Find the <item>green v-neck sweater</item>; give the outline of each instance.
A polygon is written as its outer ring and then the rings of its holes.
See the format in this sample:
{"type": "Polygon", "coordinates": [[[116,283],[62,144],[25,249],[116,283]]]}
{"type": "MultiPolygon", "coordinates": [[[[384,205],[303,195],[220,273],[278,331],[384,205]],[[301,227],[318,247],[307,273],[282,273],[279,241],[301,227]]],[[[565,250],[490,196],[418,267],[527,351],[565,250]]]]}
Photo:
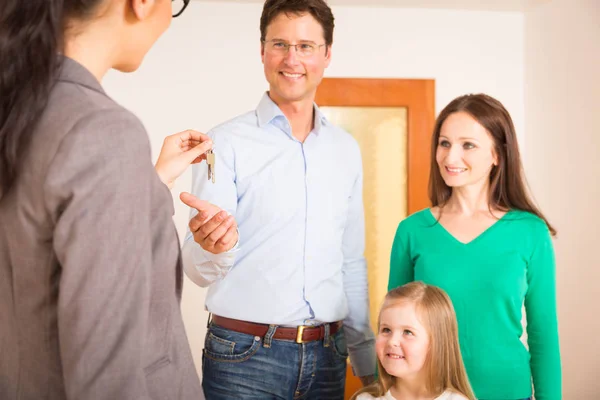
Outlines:
{"type": "Polygon", "coordinates": [[[477,398],[488,400],[514,400],[530,397],[532,393],[532,377],[536,400],[561,400],[561,369],[556,310],[555,267],[554,253],[548,228],[540,218],[528,212],[512,210],[470,243],[464,244],[451,235],[435,218],[428,208],[410,216],[399,224],[391,253],[389,290],[415,280],[443,288],[452,300],[457,316],[461,350],[468,376],[477,398]],[[526,309],[528,350],[521,340],[523,304],[526,309]]]}

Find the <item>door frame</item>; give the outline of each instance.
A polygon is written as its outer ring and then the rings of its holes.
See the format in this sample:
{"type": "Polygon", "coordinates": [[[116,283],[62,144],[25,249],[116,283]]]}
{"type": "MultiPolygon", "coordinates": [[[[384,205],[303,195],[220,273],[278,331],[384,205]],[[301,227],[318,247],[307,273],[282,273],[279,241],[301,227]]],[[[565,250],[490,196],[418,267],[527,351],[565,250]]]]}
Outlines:
{"type": "MultiPolygon", "coordinates": [[[[407,111],[407,209],[408,215],[430,206],[428,195],[428,181],[429,177],[431,141],[435,120],[435,81],[430,79],[381,79],[359,78],[324,78],[317,90],[315,101],[318,106],[384,107],[405,107],[407,111]]],[[[349,399],[362,385],[358,377],[354,376],[350,364],[348,364],[346,378],[345,399],[349,399]]]]}
{"type": "Polygon", "coordinates": [[[428,194],[428,184],[430,164],[430,143],[435,121],[435,81],[431,79],[401,79],[339,78],[324,78],[318,88],[315,101],[318,106],[388,107],[405,107],[407,111],[407,175],[407,211],[409,215],[430,205],[428,194]]]}

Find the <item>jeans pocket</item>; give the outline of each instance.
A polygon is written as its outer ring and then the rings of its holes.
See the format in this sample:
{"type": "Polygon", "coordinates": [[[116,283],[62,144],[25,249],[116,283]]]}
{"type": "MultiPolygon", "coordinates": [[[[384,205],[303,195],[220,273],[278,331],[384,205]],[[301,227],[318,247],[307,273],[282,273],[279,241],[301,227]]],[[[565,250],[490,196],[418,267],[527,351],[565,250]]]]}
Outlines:
{"type": "Polygon", "coordinates": [[[255,354],[261,348],[261,339],[253,336],[230,331],[222,328],[211,326],[205,340],[204,356],[215,361],[238,362],[242,362],[247,360],[255,354]]]}
{"type": "Polygon", "coordinates": [[[340,357],[346,359],[348,356],[348,350],[346,338],[344,333],[343,328],[341,330],[331,337],[331,346],[335,354],[340,357]]]}

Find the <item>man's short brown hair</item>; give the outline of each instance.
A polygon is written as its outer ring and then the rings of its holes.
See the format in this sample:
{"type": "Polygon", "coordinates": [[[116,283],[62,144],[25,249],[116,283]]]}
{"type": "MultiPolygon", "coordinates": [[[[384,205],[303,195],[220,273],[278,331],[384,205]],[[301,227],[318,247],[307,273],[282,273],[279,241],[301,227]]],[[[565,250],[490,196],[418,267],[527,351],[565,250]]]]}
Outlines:
{"type": "Polygon", "coordinates": [[[334,17],[332,12],[325,0],[266,0],[263,9],[260,22],[261,42],[264,42],[268,25],[281,13],[298,15],[308,13],[314,17],[323,28],[325,42],[328,47],[333,43],[334,17]]]}

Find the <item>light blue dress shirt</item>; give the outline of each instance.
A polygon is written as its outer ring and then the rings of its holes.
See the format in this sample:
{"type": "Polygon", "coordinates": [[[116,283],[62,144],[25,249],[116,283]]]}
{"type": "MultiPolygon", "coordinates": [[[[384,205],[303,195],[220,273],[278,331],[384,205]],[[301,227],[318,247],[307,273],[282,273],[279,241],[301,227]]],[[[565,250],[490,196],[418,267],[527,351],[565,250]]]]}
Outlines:
{"type": "Polygon", "coordinates": [[[362,197],[362,166],[359,146],[347,132],[329,123],[316,106],[314,128],[303,143],[293,137],[289,122],[277,105],[265,93],[256,110],[237,117],[208,132],[214,142],[216,183],[208,181],[206,163],[193,166],[193,194],[220,207],[235,216],[239,231],[239,243],[229,252],[216,255],[201,249],[188,230],[183,249],[184,267],[189,278],[202,287],[209,287],[206,300],[207,311],[220,316],[259,323],[287,326],[310,325],[343,320],[352,365],[358,377],[375,373],[374,337],[369,322],[367,267],[364,256],[365,242],[364,215],[362,197]]]}

